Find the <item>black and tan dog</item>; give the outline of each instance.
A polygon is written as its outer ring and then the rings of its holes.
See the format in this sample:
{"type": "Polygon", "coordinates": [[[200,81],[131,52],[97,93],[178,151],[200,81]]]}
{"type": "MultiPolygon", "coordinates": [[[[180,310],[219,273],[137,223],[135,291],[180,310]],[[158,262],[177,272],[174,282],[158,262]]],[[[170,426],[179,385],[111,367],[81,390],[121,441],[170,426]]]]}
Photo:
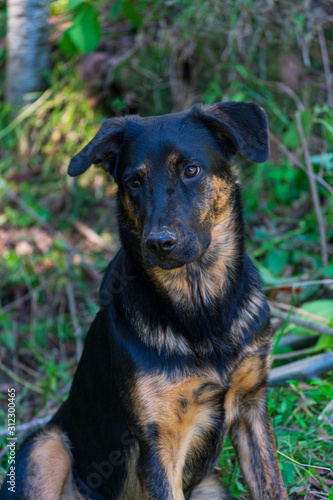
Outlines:
{"type": "Polygon", "coordinates": [[[86,171],[91,164],[100,165],[113,176],[118,186],[118,216],[122,248],[107,268],[101,287],[101,308],[90,329],[68,399],[45,428],[31,435],[24,443],[17,457],[15,493],[9,492],[6,480],[0,495],[0,499],[41,500],[107,499],[128,500],[214,500],[226,498],[219,482],[210,474],[221,453],[225,437],[229,433],[253,500],[287,499],[278,463],[272,428],[266,405],[266,390],[271,344],[269,310],[262,291],[257,271],[245,252],[240,185],[231,161],[237,152],[249,160],[262,163],[268,156],[268,131],[266,115],[257,105],[233,102],[212,105],[194,106],[190,112],[147,118],[132,116],[107,120],[93,139],[70,163],[69,174],[76,177],[86,171]]]}

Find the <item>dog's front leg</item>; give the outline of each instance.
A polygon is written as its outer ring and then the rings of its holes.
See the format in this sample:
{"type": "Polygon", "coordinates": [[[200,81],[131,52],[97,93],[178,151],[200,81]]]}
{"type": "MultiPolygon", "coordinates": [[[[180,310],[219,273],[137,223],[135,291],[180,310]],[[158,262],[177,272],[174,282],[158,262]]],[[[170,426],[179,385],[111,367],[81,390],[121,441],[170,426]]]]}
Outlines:
{"type": "Polygon", "coordinates": [[[229,433],[241,468],[249,488],[252,500],[287,500],[288,498],[281,474],[278,461],[272,425],[267,407],[266,398],[266,390],[262,389],[253,394],[245,396],[238,401],[238,414],[234,422],[231,426],[229,433]]]}
{"type": "Polygon", "coordinates": [[[182,471],[178,469],[177,464],[173,462],[171,456],[169,461],[167,457],[161,457],[161,450],[149,448],[146,443],[140,454],[137,465],[137,473],[141,487],[143,498],[145,500],[184,500],[184,496],[182,486],[182,471]]]}

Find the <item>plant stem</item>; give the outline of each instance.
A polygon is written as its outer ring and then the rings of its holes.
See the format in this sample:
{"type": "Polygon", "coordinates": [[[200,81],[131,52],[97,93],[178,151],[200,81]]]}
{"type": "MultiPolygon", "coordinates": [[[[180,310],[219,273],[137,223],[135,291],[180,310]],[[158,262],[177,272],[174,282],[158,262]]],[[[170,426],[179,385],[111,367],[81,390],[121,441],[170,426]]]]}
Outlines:
{"type": "Polygon", "coordinates": [[[321,246],[322,260],[323,265],[325,268],[328,267],[328,257],[326,237],[325,225],[323,216],[321,210],[319,196],[316,183],[313,177],[314,174],[311,160],[308,145],[305,137],[303,128],[302,124],[300,111],[296,111],[296,115],[297,127],[299,135],[301,140],[309,182],[311,191],[312,199],[317,220],[319,228],[321,246]]]}

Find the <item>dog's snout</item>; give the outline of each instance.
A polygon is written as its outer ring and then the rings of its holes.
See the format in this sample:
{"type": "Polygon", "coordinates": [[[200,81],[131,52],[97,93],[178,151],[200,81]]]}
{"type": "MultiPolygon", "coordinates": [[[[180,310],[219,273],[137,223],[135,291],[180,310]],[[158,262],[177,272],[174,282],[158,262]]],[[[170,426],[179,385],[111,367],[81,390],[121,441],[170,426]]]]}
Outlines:
{"type": "Polygon", "coordinates": [[[159,231],[161,232],[150,234],[150,235],[146,242],[146,247],[151,253],[156,254],[165,255],[169,253],[173,250],[177,243],[177,234],[173,231],[159,231]]]}

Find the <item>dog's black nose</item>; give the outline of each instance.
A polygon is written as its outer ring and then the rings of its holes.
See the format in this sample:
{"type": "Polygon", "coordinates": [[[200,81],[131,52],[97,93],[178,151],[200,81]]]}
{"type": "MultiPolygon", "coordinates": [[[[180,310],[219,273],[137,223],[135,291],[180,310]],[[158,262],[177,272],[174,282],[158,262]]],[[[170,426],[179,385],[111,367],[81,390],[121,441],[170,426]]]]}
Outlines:
{"type": "Polygon", "coordinates": [[[149,238],[147,239],[146,243],[146,247],[151,253],[156,254],[164,255],[170,253],[172,249],[176,246],[177,240],[177,236],[175,232],[167,230],[169,231],[163,231],[151,234],[149,238]]]}

